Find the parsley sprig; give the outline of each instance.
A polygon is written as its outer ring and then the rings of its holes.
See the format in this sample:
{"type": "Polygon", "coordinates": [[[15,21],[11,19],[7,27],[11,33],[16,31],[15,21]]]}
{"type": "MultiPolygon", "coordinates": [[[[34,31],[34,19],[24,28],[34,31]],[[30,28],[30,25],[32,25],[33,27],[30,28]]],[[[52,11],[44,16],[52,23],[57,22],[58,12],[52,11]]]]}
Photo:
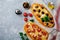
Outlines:
{"type": "Polygon", "coordinates": [[[26,34],[25,34],[21,32],[19,32],[19,34],[22,40],[29,40],[26,34]]]}

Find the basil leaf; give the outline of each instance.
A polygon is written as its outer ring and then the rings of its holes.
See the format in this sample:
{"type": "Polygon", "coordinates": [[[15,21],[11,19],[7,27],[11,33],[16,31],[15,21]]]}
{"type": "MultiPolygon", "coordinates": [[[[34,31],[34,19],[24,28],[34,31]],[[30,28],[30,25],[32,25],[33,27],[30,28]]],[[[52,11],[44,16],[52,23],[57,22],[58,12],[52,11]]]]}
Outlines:
{"type": "Polygon", "coordinates": [[[34,22],[34,19],[29,20],[32,22],[34,22]]]}
{"type": "Polygon", "coordinates": [[[45,16],[45,21],[47,22],[51,21],[50,20],[48,16],[45,16]]]}
{"type": "Polygon", "coordinates": [[[43,22],[44,22],[44,18],[41,18],[43,22]]]}
{"type": "Polygon", "coordinates": [[[44,16],[46,17],[40,19],[44,22],[49,22],[50,20],[48,16],[44,16]]]}
{"type": "Polygon", "coordinates": [[[21,32],[19,32],[20,36],[23,36],[23,33],[21,32]]]}

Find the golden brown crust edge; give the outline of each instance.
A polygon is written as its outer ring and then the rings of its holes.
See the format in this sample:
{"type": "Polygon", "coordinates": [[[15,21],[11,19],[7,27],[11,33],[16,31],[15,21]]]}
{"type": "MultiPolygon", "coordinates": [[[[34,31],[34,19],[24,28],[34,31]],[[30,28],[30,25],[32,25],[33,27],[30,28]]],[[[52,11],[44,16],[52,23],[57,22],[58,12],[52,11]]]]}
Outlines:
{"type": "MultiPolygon", "coordinates": [[[[32,12],[32,13],[39,22],[40,23],[46,27],[52,28],[53,26],[54,28],[55,22],[54,24],[54,19],[52,20],[53,24],[49,23],[49,25],[47,27],[45,22],[44,24],[41,19],[42,18],[38,18],[36,14],[32,11],[34,6],[34,5],[43,6],[43,5],[35,3],[33,4],[32,5],[30,9],[32,12]]],[[[45,8],[48,12],[49,13],[49,17],[52,17],[53,19],[53,17],[49,11],[45,8]]]]}
{"type": "MultiPolygon", "coordinates": [[[[33,39],[34,38],[30,36],[26,30],[27,30],[26,27],[27,22],[24,26],[24,30],[28,37],[32,39],[31,40],[36,40],[34,39],[33,39]]],[[[45,40],[48,40],[48,36],[49,36],[48,32],[46,31],[47,32],[47,36],[45,40]]],[[[45,31],[45,30],[40,27],[36,24],[34,22],[34,24],[38,26],[36,27],[38,27],[45,31]]]]}

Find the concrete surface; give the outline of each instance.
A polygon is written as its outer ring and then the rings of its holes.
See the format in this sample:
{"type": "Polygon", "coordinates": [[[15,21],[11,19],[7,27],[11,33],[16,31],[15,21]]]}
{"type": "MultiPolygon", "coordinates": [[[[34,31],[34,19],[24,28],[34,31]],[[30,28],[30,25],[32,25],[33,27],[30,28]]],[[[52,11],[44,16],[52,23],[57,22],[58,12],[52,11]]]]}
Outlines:
{"type": "MultiPolygon", "coordinates": [[[[18,33],[23,30],[23,25],[24,23],[23,19],[23,15],[16,15],[15,12],[16,9],[20,9],[23,13],[24,11],[24,10],[22,6],[22,5],[24,1],[32,2],[32,0],[27,1],[29,0],[0,0],[0,40],[21,40],[18,33]]],[[[27,10],[26,9],[26,11],[27,11],[27,10]]]]}

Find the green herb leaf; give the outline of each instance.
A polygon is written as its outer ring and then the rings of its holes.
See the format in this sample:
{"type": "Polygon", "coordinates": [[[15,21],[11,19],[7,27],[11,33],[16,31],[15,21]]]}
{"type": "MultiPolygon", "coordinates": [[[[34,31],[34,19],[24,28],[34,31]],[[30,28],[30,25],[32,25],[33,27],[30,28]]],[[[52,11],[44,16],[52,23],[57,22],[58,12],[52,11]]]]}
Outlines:
{"type": "Polygon", "coordinates": [[[21,32],[19,32],[20,36],[23,36],[23,33],[21,32]]]}
{"type": "Polygon", "coordinates": [[[46,23],[47,22],[51,21],[50,20],[48,16],[45,16],[46,23]]]}
{"type": "Polygon", "coordinates": [[[34,19],[29,20],[32,22],[34,22],[34,19]]]}
{"type": "Polygon", "coordinates": [[[27,37],[26,40],[29,40],[27,37]]]}
{"type": "Polygon", "coordinates": [[[19,32],[20,36],[22,40],[29,40],[26,34],[24,34],[21,32],[19,32]]]}
{"type": "Polygon", "coordinates": [[[24,36],[27,36],[25,33],[24,36]]]}
{"type": "Polygon", "coordinates": [[[43,18],[40,19],[45,22],[49,22],[50,20],[48,16],[46,16],[43,18]]]}
{"type": "Polygon", "coordinates": [[[41,18],[43,22],[44,22],[44,18],[41,18]]]}
{"type": "Polygon", "coordinates": [[[20,38],[23,40],[25,40],[23,36],[20,38]]]}

